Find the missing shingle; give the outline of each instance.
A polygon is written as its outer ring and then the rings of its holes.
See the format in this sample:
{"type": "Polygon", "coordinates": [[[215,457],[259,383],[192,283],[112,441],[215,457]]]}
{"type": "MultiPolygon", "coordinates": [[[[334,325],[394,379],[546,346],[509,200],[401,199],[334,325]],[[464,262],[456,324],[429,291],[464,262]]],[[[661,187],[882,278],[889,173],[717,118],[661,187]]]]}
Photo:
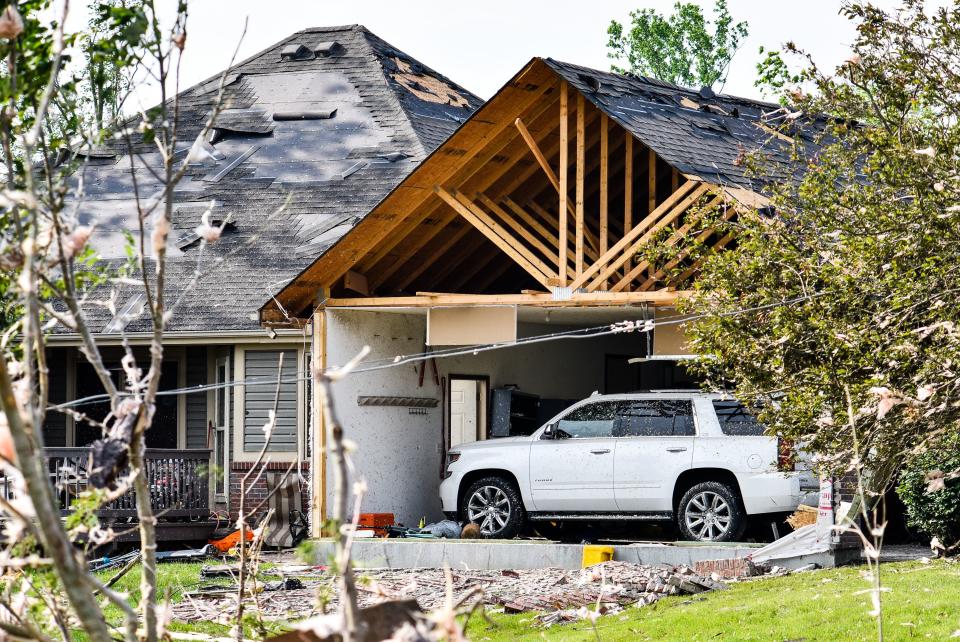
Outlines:
{"type": "Polygon", "coordinates": [[[594,76],[584,73],[578,73],[578,79],[582,82],[593,92],[599,92],[601,87],[601,83],[599,79],[594,76]]]}
{"type": "Polygon", "coordinates": [[[392,57],[392,66],[384,60],[384,66],[388,68],[396,65],[397,72],[389,74],[395,81],[422,101],[464,107],[469,107],[469,100],[461,94],[444,80],[425,73],[424,69],[418,64],[406,61],[398,57],[392,57]]]}
{"type": "Polygon", "coordinates": [[[305,110],[287,111],[273,112],[273,121],[319,120],[333,119],[337,112],[337,108],[326,110],[305,110]]]}
{"type": "Polygon", "coordinates": [[[282,61],[296,61],[313,59],[315,56],[313,51],[308,47],[302,43],[293,43],[283,47],[280,57],[282,61]]]}

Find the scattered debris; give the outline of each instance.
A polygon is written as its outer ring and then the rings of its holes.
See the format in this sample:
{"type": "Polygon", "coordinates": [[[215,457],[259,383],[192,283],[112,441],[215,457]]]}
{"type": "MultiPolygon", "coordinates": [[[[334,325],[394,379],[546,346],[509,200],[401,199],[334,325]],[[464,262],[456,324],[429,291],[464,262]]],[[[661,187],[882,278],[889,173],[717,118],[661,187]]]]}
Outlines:
{"type": "MultiPolygon", "coordinates": [[[[675,567],[670,565],[649,566],[610,560],[577,572],[554,568],[523,570],[454,570],[450,572],[452,593],[456,601],[473,592],[488,606],[502,607],[505,612],[542,612],[541,621],[546,625],[583,618],[583,608],[593,614],[617,613],[630,606],[648,605],[667,595],[690,595],[726,588],[724,583],[684,566],[675,567]]],[[[358,570],[361,606],[366,607],[401,598],[415,600],[419,607],[428,611],[444,606],[447,598],[447,582],[442,569],[358,570]]],[[[270,599],[260,599],[258,606],[250,596],[250,609],[258,608],[265,619],[296,619],[316,616],[316,596],[320,590],[330,597],[327,607],[332,612],[337,602],[336,586],[333,576],[312,566],[278,566],[276,572],[290,580],[295,573],[303,588],[289,587],[270,593],[270,599]]],[[[184,601],[172,606],[174,618],[189,621],[205,620],[218,621],[228,617],[236,603],[236,591],[226,594],[211,590],[193,592],[184,601]]]]}
{"type": "Polygon", "coordinates": [[[786,521],[795,531],[803,526],[815,524],[818,516],[818,508],[814,506],[809,506],[801,504],[797,509],[786,521]]]}

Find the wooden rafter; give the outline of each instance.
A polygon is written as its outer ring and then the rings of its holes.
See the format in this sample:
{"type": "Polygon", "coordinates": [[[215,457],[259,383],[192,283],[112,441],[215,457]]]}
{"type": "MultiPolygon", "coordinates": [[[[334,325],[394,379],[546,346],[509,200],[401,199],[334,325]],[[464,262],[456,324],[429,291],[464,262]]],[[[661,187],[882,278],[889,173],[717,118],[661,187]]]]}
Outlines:
{"type": "Polygon", "coordinates": [[[517,263],[540,283],[546,287],[552,279],[558,278],[556,274],[506,230],[466,197],[455,190],[451,192],[437,185],[435,189],[437,194],[493,243],[517,263]]]}
{"type": "Polygon", "coordinates": [[[582,273],[584,266],[584,225],[585,215],[584,190],[585,168],[586,161],[585,154],[585,140],[586,136],[585,117],[585,100],[583,94],[578,91],[577,97],[576,132],[576,157],[575,161],[576,173],[575,195],[576,199],[575,226],[575,264],[577,276],[582,273]]]}
{"type": "Polygon", "coordinates": [[[473,228],[467,224],[463,224],[439,246],[425,257],[420,265],[405,274],[403,280],[397,284],[402,291],[450,250],[473,228]]]}
{"type": "MultiPolygon", "coordinates": [[[[702,243],[716,231],[711,228],[700,233],[689,246],[684,248],[673,258],[658,270],[639,287],[640,290],[648,290],[654,286],[658,280],[665,276],[667,272],[677,266],[690,255],[696,245],[702,243]]],[[[703,210],[703,214],[687,222],[665,241],[665,245],[672,247],[686,236],[695,224],[715,205],[724,200],[722,196],[718,196],[703,210]]],[[[736,211],[735,207],[728,207],[727,211],[721,216],[721,221],[727,221],[735,215],[736,211]]]]}
{"type": "MultiPolygon", "coordinates": [[[[482,234],[466,235],[456,253],[435,270],[428,272],[425,281],[426,287],[434,288],[443,283],[448,276],[456,271],[463,269],[464,265],[469,263],[474,256],[486,243],[486,239],[482,234]]],[[[470,231],[474,229],[472,225],[466,224],[470,231]]]]}
{"type": "MultiPolygon", "coordinates": [[[[599,241],[599,255],[605,254],[608,248],[609,237],[608,220],[609,144],[608,117],[602,112],[600,122],[600,140],[599,211],[600,226],[599,241]]],[[[605,283],[601,285],[601,289],[605,289],[605,283]]]]}
{"type": "Polygon", "coordinates": [[[675,279],[671,281],[671,285],[681,284],[693,275],[702,265],[706,258],[721,249],[734,240],[735,234],[729,233],[722,238],[707,251],[704,256],[700,257],[697,261],[675,279]]]}
{"type": "MultiPolygon", "coordinates": [[[[636,254],[645,243],[657,232],[677,219],[698,199],[708,192],[710,186],[702,185],[679,203],[663,214],[659,220],[626,251],[632,255],[636,254]]],[[[636,266],[615,284],[611,291],[617,292],[624,290],[633,280],[637,279],[644,270],[650,267],[649,262],[643,261],[636,266]]]]}
{"type": "MultiPolygon", "coordinates": [[[[652,225],[662,216],[667,213],[694,189],[694,182],[690,181],[673,194],[651,213],[643,219],[610,248],[607,253],[599,258],[577,278],[572,287],[577,288],[584,287],[589,280],[599,273],[599,278],[593,279],[598,283],[608,278],[624,263],[631,258],[632,254],[624,251],[652,225]]],[[[694,191],[701,193],[709,187],[704,185],[694,191]]]]}
{"type": "Polygon", "coordinates": [[[567,181],[569,163],[568,158],[569,149],[568,140],[568,90],[566,81],[562,81],[560,91],[559,127],[560,135],[560,173],[558,185],[559,197],[559,204],[558,209],[560,213],[559,224],[558,272],[561,286],[567,286],[567,257],[566,250],[568,242],[567,215],[568,186],[567,181]]]}
{"type": "MultiPolygon", "coordinates": [[[[527,227],[518,221],[495,202],[483,193],[476,193],[475,198],[481,202],[491,211],[495,214],[517,234],[531,245],[549,260],[556,253],[556,248],[552,249],[548,248],[542,241],[531,233],[527,227]]],[[[572,278],[574,275],[572,269],[568,268],[568,276],[572,278]]]]}
{"type": "MultiPolygon", "coordinates": [[[[431,171],[426,179],[435,183],[450,181],[457,173],[461,172],[481,155],[486,156],[484,151],[489,148],[490,143],[511,127],[512,122],[509,118],[498,122],[491,123],[490,128],[472,142],[468,148],[458,156],[463,160],[460,164],[448,167],[441,171],[431,171]]],[[[545,102],[543,98],[556,88],[556,82],[546,81],[514,103],[513,109],[521,113],[530,107],[545,102]]],[[[379,244],[394,234],[400,226],[409,221],[409,218],[398,218],[392,221],[378,221],[375,233],[369,235],[369,242],[379,244]]],[[[409,212],[419,211],[424,201],[430,196],[429,190],[424,190],[420,199],[407,204],[409,212]]],[[[474,163],[474,169],[485,167],[487,163],[474,163]]],[[[430,210],[422,212],[423,218],[430,214],[430,210]]],[[[400,234],[399,238],[403,238],[406,234],[400,234]]]]}
{"type": "MultiPolygon", "coordinates": [[[[456,176],[456,183],[461,185],[480,174],[489,177],[489,181],[477,188],[483,189],[509,171],[516,160],[523,152],[523,148],[518,146],[503,164],[500,172],[490,172],[492,160],[503,154],[504,150],[516,142],[516,132],[511,132],[509,119],[506,123],[501,123],[487,135],[484,146],[475,145],[464,155],[465,163],[448,174],[446,180],[456,176]],[[499,144],[495,143],[503,134],[507,134],[499,144]]],[[[392,227],[388,236],[382,240],[376,252],[362,262],[363,269],[369,271],[387,255],[392,249],[412,232],[420,223],[438,210],[440,203],[425,207],[422,206],[430,193],[426,193],[421,201],[421,206],[414,215],[396,224],[392,227]]],[[[555,101],[541,99],[556,87],[556,83],[548,83],[536,93],[534,98],[521,103],[521,111],[534,107],[528,118],[536,119],[548,111],[555,101]]],[[[443,225],[452,220],[449,216],[443,225]]]]}
{"type": "MultiPolygon", "coordinates": [[[[633,228],[632,220],[633,204],[633,176],[634,154],[633,144],[634,140],[632,134],[624,129],[625,143],[624,168],[624,224],[623,228],[625,232],[633,228]]],[[[628,259],[627,268],[629,270],[630,263],[628,259]]],[[[599,267],[605,267],[604,264],[599,267]]]]}

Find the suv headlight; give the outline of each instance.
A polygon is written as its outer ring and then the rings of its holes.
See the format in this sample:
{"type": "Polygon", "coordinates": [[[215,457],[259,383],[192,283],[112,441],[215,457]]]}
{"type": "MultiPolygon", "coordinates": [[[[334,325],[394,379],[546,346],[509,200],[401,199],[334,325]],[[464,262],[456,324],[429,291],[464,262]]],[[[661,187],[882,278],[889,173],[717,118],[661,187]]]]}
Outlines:
{"type": "Polygon", "coordinates": [[[450,465],[459,460],[461,456],[461,452],[451,451],[447,453],[445,469],[444,468],[443,480],[451,476],[450,465]]]}

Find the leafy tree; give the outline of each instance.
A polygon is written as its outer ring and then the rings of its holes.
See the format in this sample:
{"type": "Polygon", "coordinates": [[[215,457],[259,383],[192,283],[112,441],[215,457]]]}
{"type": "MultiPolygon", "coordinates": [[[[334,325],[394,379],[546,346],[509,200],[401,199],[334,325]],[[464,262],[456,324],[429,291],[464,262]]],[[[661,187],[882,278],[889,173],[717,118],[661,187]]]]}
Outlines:
{"type": "Polygon", "coordinates": [[[746,21],[734,24],[725,0],[717,0],[714,8],[715,18],[713,32],[700,6],[691,2],[674,4],[674,14],[666,17],[652,9],[642,9],[631,12],[629,30],[614,19],[608,27],[608,56],[617,62],[611,68],[620,73],[631,72],[686,86],[712,86],[716,83],[724,84],[731,61],[742,41],[749,34],[746,21]]]}
{"type": "MultiPolygon", "coordinates": [[[[843,12],[857,27],[851,57],[833,73],[825,73],[795,47],[789,45],[785,54],[801,54],[801,71],[791,73],[782,61],[767,67],[772,80],[794,88],[784,97],[791,106],[771,115],[768,123],[790,142],[798,177],[769,187],[770,208],[745,215],[725,227],[738,236],[736,249],[710,255],[704,247],[705,262],[688,309],[704,316],[690,326],[693,348],[707,357],[697,367],[714,386],[729,387],[745,400],[755,400],[772,428],[813,450],[826,471],[867,470],[875,490],[882,489],[905,461],[936,445],[960,421],[960,171],[960,47],[960,3],[926,14],[923,0],[906,0],[897,12],[886,12],[866,3],[850,3],[843,12]]],[[[761,176],[771,168],[761,153],[744,159],[761,176]]]]}

